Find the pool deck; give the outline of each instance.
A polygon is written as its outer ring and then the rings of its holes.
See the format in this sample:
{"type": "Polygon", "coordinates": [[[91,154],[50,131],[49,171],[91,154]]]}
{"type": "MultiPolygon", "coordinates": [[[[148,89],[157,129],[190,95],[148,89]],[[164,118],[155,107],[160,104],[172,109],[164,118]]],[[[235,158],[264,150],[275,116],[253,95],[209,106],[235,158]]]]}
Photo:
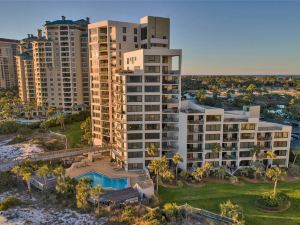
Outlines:
{"type": "Polygon", "coordinates": [[[111,163],[109,157],[105,157],[105,158],[98,160],[94,162],[90,162],[88,166],[79,168],[74,168],[70,169],[70,168],[66,170],[66,175],[72,177],[70,178],[74,178],[87,173],[90,172],[98,172],[106,176],[113,178],[129,178],[129,182],[130,186],[131,186],[135,185],[138,181],[142,180],[144,176],[142,172],[127,172],[123,169],[116,166],[111,163]]]}

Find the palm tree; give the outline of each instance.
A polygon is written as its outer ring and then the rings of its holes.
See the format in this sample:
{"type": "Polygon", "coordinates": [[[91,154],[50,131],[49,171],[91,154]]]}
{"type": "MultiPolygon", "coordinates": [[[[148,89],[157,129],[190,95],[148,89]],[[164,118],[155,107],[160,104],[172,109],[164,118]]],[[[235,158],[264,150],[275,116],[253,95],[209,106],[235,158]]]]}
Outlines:
{"type": "Polygon", "coordinates": [[[37,175],[40,177],[43,177],[45,185],[46,187],[47,185],[47,175],[49,174],[50,170],[47,165],[45,165],[41,166],[37,171],[37,175]]]}
{"type": "Polygon", "coordinates": [[[87,209],[88,205],[87,199],[88,197],[91,184],[91,179],[87,178],[83,178],[82,180],[81,178],[76,186],[76,193],[77,207],[80,209],[87,209]]]}
{"type": "Polygon", "coordinates": [[[168,161],[164,155],[162,158],[153,160],[150,162],[148,166],[150,171],[154,173],[156,176],[156,190],[158,194],[158,188],[159,176],[165,172],[167,169],[168,171],[168,161]]]}
{"type": "Polygon", "coordinates": [[[104,191],[102,187],[98,184],[96,186],[91,189],[91,196],[96,199],[97,199],[97,210],[99,213],[100,203],[100,199],[99,201],[100,196],[104,191]]]}
{"type": "Polygon", "coordinates": [[[17,165],[15,166],[11,169],[11,172],[15,174],[17,178],[18,181],[19,179],[19,178],[21,171],[21,167],[17,165]]]}
{"type": "Polygon", "coordinates": [[[65,177],[65,171],[64,167],[60,166],[56,167],[53,171],[54,175],[60,178],[64,181],[65,177]]]}
{"type": "Polygon", "coordinates": [[[147,154],[151,157],[156,157],[158,154],[158,150],[155,144],[154,143],[150,143],[147,149],[147,154]]]}
{"type": "Polygon", "coordinates": [[[252,163],[254,166],[254,162],[255,162],[257,157],[261,150],[260,146],[254,145],[250,151],[250,152],[252,156],[252,163]]]}
{"type": "Polygon", "coordinates": [[[181,161],[182,163],[182,158],[181,156],[178,152],[173,156],[172,160],[175,165],[175,175],[176,181],[177,183],[178,173],[178,166],[181,161]]]}
{"type": "Polygon", "coordinates": [[[62,130],[65,130],[65,115],[64,114],[60,114],[56,117],[57,123],[58,124],[60,124],[62,130]]]}
{"type": "Polygon", "coordinates": [[[270,179],[274,184],[273,191],[273,196],[276,197],[276,191],[278,180],[282,179],[286,174],[287,173],[280,168],[281,167],[275,166],[277,167],[269,168],[266,172],[266,177],[270,179]]]}
{"type": "Polygon", "coordinates": [[[273,160],[276,159],[276,153],[275,155],[274,151],[268,150],[266,153],[266,158],[270,160],[272,160],[272,164],[273,164],[273,160]]]}
{"type": "Polygon", "coordinates": [[[206,176],[208,176],[208,173],[213,167],[212,163],[206,162],[205,162],[203,166],[206,176]]]}
{"type": "Polygon", "coordinates": [[[197,180],[200,181],[202,180],[204,175],[205,175],[205,169],[202,167],[198,167],[192,172],[192,176],[197,180]]]}
{"type": "Polygon", "coordinates": [[[234,222],[235,225],[242,225],[245,223],[243,214],[243,210],[242,209],[239,205],[235,204],[229,200],[228,201],[220,204],[220,209],[221,213],[220,214],[221,216],[225,216],[231,218],[234,222]]]}

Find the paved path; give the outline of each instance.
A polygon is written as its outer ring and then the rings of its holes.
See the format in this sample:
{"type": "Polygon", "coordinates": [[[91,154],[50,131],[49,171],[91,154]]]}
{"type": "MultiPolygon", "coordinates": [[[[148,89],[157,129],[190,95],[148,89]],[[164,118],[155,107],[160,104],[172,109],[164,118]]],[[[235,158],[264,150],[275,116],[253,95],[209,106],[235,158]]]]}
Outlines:
{"type": "Polygon", "coordinates": [[[81,155],[85,153],[92,152],[98,152],[96,153],[103,152],[109,152],[111,148],[107,147],[103,147],[101,148],[76,148],[64,150],[47,152],[37,154],[33,154],[27,157],[16,159],[14,159],[0,160],[0,171],[6,171],[10,169],[28,159],[31,161],[45,161],[50,160],[59,159],[81,155]]]}

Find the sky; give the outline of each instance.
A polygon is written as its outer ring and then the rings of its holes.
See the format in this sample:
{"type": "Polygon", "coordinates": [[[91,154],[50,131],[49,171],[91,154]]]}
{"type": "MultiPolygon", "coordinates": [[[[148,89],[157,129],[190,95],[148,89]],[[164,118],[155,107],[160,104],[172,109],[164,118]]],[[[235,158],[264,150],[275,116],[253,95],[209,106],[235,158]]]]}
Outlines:
{"type": "Polygon", "coordinates": [[[89,17],[92,22],[109,19],[123,21],[138,22],[140,18],[146,15],[170,17],[171,21],[171,48],[178,48],[183,50],[183,56],[182,65],[184,74],[206,75],[225,74],[300,74],[300,0],[291,1],[287,0],[280,1],[266,0],[197,0],[141,0],[123,1],[79,0],[54,0],[50,1],[42,0],[21,1],[11,0],[0,0],[0,37],[19,39],[23,38],[29,33],[36,34],[36,30],[43,27],[45,21],[59,19],[63,14],[68,19],[79,19],[89,17]]]}

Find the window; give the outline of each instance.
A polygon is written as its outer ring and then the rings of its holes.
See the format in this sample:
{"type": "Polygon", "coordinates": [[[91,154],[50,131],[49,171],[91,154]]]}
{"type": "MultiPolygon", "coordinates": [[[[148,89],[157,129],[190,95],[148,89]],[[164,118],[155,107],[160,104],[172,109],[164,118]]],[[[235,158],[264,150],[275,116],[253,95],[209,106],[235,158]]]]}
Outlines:
{"type": "Polygon", "coordinates": [[[212,125],[206,125],[206,131],[220,131],[221,127],[222,126],[218,124],[214,124],[212,125]]]}
{"type": "Polygon", "coordinates": [[[128,124],[127,126],[127,130],[131,131],[136,130],[142,130],[143,127],[142,124],[128,124]]]}
{"type": "Polygon", "coordinates": [[[145,110],[146,112],[153,111],[160,111],[160,105],[145,105],[145,110]]]}
{"type": "Polygon", "coordinates": [[[128,149],[142,149],[143,147],[143,146],[142,142],[135,142],[133,143],[128,143],[128,149]]]}
{"type": "Polygon", "coordinates": [[[147,95],[143,98],[145,98],[145,102],[160,102],[160,95],[147,95]]]}
{"type": "Polygon", "coordinates": [[[209,122],[214,122],[221,121],[221,115],[207,115],[206,117],[206,121],[209,122]]]}
{"type": "Polygon", "coordinates": [[[123,35],[123,41],[126,42],[126,38],[127,39],[125,35],[123,35]]]}
{"type": "Polygon", "coordinates": [[[142,106],[140,105],[127,105],[127,112],[142,112],[142,106]]]}
{"type": "Polygon", "coordinates": [[[142,134],[140,133],[134,133],[130,134],[127,134],[128,141],[129,140],[138,140],[142,139],[142,134]]]}
{"type": "Polygon", "coordinates": [[[240,144],[240,148],[252,148],[254,146],[254,142],[241,142],[240,144]]]}
{"type": "MultiPolygon", "coordinates": [[[[126,78],[126,82],[129,83],[138,83],[142,82],[142,76],[127,76],[126,78]]],[[[126,59],[129,60],[129,58],[126,59]]]]}
{"type": "Polygon", "coordinates": [[[126,27],[122,27],[122,32],[125,33],[126,33],[126,29],[127,31],[126,27]]]}
{"type": "Polygon", "coordinates": [[[127,121],[142,121],[143,120],[143,116],[141,115],[127,115],[127,121]]]}
{"type": "Polygon", "coordinates": [[[160,133],[145,133],[145,139],[160,139],[160,133]]]}
{"type": "Polygon", "coordinates": [[[287,147],[287,142],[285,141],[274,141],[274,147],[287,147]]]}
{"type": "Polygon", "coordinates": [[[127,91],[128,93],[133,92],[142,92],[142,86],[127,86],[127,91]]]}
{"type": "Polygon", "coordinates": [[[205,136],[206,140],[220,140],[220,134],[206,134],[205,136]]]}
{"type": "Polygon", "coordinates": [[[134,36],[134,42],[137,42],[137,36],[134,36]]]}
{"type": "Polygon", "coordinates": [[[131,95],[129,96],[127,96],[127,102],[142,102],[142,96],[138,95],[139,96],[135,95],[137,96],[132,95],[134,96],[131,95]]]}
{"type": "Polygon", "coordinates": [[[160,71],[160,66],[145,66],[144,68],[144,72],[147,73],[159,73],[160,71]]]}
{"type": "Polygon", "coordinates": [[[275,138],[288,138],[288,132],[275,132],[274,137],[275,138]]]}
{"type": "Polygon", "coordinates": [[[254,139],[254,135],[255,137],[254,133],[241,133],[241,139],[254,139]]]}
{"type": "Polygon", "coordinates": [[[143,163],[128,163],[128,170],[136,170],[143,169],[143,163]]]}
{"type": "Polygon", "coordinates": [[[143,156],[143,152],[141,151],[136,151],[134,152],[128,152],[128,158],[142,158],[143,156]]]}
{"type": "Polygon", "coordinates": [[[145,82],[154,83],[160,82],[160,76],[145,76],[145,82]]]}
{"type": "Polygon", "coordinates": [[[145,117],[145,121],[160,121],[160,115],[158,114],[146,114],[145,117]]]}
{"type": "Polygon", "coordinates": [[[158,55],[145,55],[144,58],[144,63],[160,63],[160,56],[158,55]]]}
{"type": "Polygon", "coordinates": [[[241,130],[255,130],[255,124],[253,123],[248,123],[244,124],[241,124],[241,130]]]}
{"type": "Polygon", "coordinates": [[[145,86],[145,92],[160,92],[160,86],[145,86]]]}
{"type": "Polygon", "coordinates": [[[134,34],[137,34],[137,28],[134,28],[134,34]]]}
{"type": "Polygon", "coordinates": [[[145,130],[160,130],[160,124],[145,124],[145,130]]]}

